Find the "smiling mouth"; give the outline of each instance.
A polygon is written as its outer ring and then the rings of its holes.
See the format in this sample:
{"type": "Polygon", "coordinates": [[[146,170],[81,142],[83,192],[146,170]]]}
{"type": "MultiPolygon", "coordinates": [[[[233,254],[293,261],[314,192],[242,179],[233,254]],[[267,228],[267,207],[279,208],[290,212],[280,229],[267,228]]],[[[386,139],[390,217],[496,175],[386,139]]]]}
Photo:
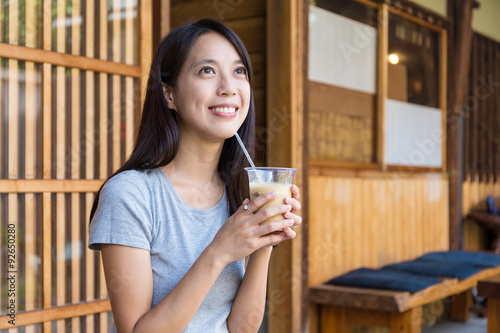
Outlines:
{"type": "Polygon", "coordinates": [[[237,110],[237,108],[233,107],[212,107],[208,109],[214,112],[223,113],[231,114],[236,112],[237,110]]]}

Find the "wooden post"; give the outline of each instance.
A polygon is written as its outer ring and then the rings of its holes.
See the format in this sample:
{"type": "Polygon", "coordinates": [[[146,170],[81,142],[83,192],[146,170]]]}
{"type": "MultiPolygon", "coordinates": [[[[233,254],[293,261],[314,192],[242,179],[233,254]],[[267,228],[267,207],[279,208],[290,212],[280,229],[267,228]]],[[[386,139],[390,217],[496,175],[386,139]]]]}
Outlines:
{"type": "Polygon", "coordinates": [[[455,297],[450,304],[449,318],[456,321],[466,322],[470,319],[471,315],[471,311],[470,310],[472,306],[472,290],[466,290],[455,297]]]}
{"type": "Polygon", "coordinates": [[[469,68],[469,61],[472,31],[471,25],[472,21],[472,16],[473,0],[457,0],[447,2],[448,16],[450,20],[450,28],[448,68],[448,93],[447,132],[447,164],[449,175],[449,193],[450,249],[455,250],[461,248],[461,216],[460,212],[461,188],[461,181],[459,172],[460,168],[460,119],[462,114],[463,104],[466,93],[467,83],[469,68]]]}
{"type": "Polygon", "coordinates": [[[385,154],[386,126],[385,127],[386,117],[386,103],[388,92],[388,63],[387,59],[388,55],[389,18],[388,7],[387,3],[380,3],[378,9],[378,52],[377,73],[377,93],[376,97],[377,103],[377,120],[376,145],[377,149],[376,154],[379,167],[383,170],[387,169],[385,154]]]}
{"type": "MultiPolygon", "coordinates": [[[[303,0],[289,0],[281,1],[267,0],[267,7],[267,130],[267,166],[295,167],[299,169],[294,182],[300,187],[302,205],[306,206],[303,199],[307,194],[306,184],[307,166],[304,162],[305,140],[307,127],[304,123],[304,81],[307,77],[306,61],[307,51],[307,28],[308,2],[303,0]]],[[[269,332],[298,332],[303,330],[307,311],[306,296],[306,274],[303,269],[306,248],[307,230],[304,226],[305,220],[302,226],[296,229],[297,236],[293,241],[283,242],[274,251],[270,262],[267,310],[269,332]]],[[[301,215],[306,216],[303,209],[301,215]]]]}

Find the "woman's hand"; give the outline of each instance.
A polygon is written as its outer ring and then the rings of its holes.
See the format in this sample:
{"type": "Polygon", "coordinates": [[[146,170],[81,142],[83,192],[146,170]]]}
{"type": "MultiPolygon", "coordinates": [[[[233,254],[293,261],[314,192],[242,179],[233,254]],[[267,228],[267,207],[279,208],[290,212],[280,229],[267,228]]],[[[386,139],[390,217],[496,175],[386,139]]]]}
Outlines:
{"type": "Polygon", "coordinates": [[[284,234],[285,232],[286,238],[284,239],[293,239],[297,234],[291,229],[298,227],[302,222],[302,217],[295,214],[301,209],[301,205],[299,201],[300,193],[299,189],[296,185],[292,185],[291,188],[292,198],[285,198],[284,203],[289,205],[292,207],[291,211],[284,214],[285,219],[291,219],[295,222],[291,227],[283,229],[284,234]]]}
{"type": "Polygon", "coordinates": [[[246,198],[239,208],[224,224],[214,238],[210,246],[219,249],[216,253],[223,254],[222,262],[227,263],[240,259],[249,255],[261,248],[268,246],[275,245],[284,240],[294,238],[297,234],[290,228],[300,225],[302,221],[301,217],[295,214],[299,210],[301,206],[298,200],[300,194],[297,186],[292,185],[291,192],[293,197],[285,199],[283,204],[278,206],[267,207],[257,213],[252,214],[243,208],[246,204],[251,211],[255,212],[262,206],[276,197],[277,192],[268,192],[258,197],[251,201],[246,198]],[[283,220],[268,223],[261,225],[259,224],[275,215],[284,215],[283,220]]]}

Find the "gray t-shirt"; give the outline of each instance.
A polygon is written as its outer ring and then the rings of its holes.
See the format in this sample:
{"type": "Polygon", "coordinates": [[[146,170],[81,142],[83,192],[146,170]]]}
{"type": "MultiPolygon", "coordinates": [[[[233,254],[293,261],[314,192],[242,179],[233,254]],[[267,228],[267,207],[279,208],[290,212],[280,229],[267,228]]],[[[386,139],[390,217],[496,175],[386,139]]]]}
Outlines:
{"type": "MultiPolygon", "coordinates": [[[[173,289],[208,245],[229,216],[228,202],[225,191],[220,203],[209,209],[196,209],[183,202],[161,168],[143,171],[130,170],[122,172],[109,179],[102,188],[99,199],[99,204],[90,226],[89,249],[100,250],[100,243],[125,245],[150,251],[153,279],[153,295],[151,307],[155,306],[173,289]]],[[[244,258],[226,266],[217,279],[190,323],[184,332],[228,332],[226,321],[244,273],[244,258]]],[[[112,331],[116,331],[113,325],[112,331]]]]}

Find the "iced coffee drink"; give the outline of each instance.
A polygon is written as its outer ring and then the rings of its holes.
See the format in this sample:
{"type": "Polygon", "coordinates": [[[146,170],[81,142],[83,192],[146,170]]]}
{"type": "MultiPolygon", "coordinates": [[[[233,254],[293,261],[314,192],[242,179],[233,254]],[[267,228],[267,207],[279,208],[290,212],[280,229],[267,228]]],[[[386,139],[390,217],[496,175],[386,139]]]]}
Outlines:
{"type": "MultiPolygon", "coordinates": [[[[284,199],[287,197],[291,197],[291,187],[293,183],[294,176],[297,169],[285,168],[279,168],[263,167],[259,168],[244,168],[248,172],[250,192],[250,201],[261,195],[268,192],[277,191],[277,196],[273,199],[258,209],[256,213],[269,206],[276,206],[284,204],[284,199]]],[[[274,221],[279,221],[285,219],[281,214],[270,218],[261,223],[266,223],[274,221]]]]}

